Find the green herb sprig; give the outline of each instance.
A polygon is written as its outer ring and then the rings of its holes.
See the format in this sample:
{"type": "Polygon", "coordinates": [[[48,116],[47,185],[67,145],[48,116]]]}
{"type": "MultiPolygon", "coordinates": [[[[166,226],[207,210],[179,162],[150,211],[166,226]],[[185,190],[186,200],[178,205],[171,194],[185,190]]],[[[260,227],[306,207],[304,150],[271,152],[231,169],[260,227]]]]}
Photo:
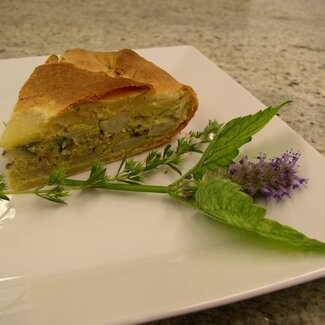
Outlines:
{"type": "Polygon", "coordinates": [[[242,191],[241,186],[229,178],[221,177],[226,173],[214,174],[216,170],[227,170],[234,162],[239,153],[239,148],[250,141],[253,135],[259,131],[274,117],[281,107],[289,103],[288,101],[274,107],[269,107],[254,114],[234,119],[224,125],[220,125],[216,122],[210,122],[202,132],[192,132],[186,137],[178,139],[175,149],[169,144],[160,152],[152,149],[143,163],[132,158],[124,157],[115,175],[111,176],[107,175],[106,169],[98,160],[93,165],[87,180],[77,180],[68,178],[60,171],[53,171],[46,186],[31,190],[23,191],[14,191],[6,190],[4,179],[0,177],[0,200],[9,199],[8,194],[35,194],[41,197],[57,203],[65,203],[65,198],[71,191],[94,188],[101,189],[158,193],[166,194],[181,204],[196,210],[217,221],[258,234],[265,237],[283,242],[290,245],[325,250],[325,243],[310,238],[290,227],[266,218],[266,209],[254,203],[253,197],[242,191]],[[168,166],[181,175],[177,180],[168,186],[150,185],[144,184],[144,176],[149,172],[157,169],[163,166],[168,166]],[[180,167],[185,155],[191,152],[202,154],[198,162],[189,170],[182,175],[180,167]],[[206,143],[206,150],[202,149],[206,143]]]}
{"type": "Polygon", "coordinates": [[[116,173],[114,176],[108,175],[105,166],[99,161],[95,161],[92,166],[88,179],[84,180],[79,180],[68,178],[61,170],[57,169],[53,170],[46,185],[28,190],[7,190],[4,176],[0,174],[0,200],[9,200],[8,195],[29,194],[34,194],[50,201],[62,204],[66,204],[64,198],[68,196],[71,191],[87,189],[92,188],[131,191],[152,192],[165,193],[167,188],[162,186],[151,186],[143,184],[145,175],[152,171],[165,166],[169,167],[181,175],[182,173],[179,167],[183,161],[186,154],[193,152],[202,153],[203,145],[211,141],[217,135],[222,126],[216,121],[210,121],[202,132],[192,132],[182,138],[177,139],[177,144],[174,149],[171,144],[166,145],[162,151],[155,150],[151,150],[148,154],[144,162],[125,156],[122,160],[116,173]]]}

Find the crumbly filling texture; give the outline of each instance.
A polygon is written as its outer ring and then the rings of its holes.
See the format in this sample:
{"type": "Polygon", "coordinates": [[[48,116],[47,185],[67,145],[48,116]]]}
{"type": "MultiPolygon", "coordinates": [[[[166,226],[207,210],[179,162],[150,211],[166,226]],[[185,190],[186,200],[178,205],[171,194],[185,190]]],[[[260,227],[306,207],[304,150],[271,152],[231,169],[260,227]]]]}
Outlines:
{"type": "Polygon", "coordinates": [[[186,120],[188,107],[191,103],[187,95],[183,95],[178,98],[153,97],[148,100],[146,93],[125,99],[119,99],[109,102],[88,103],[76,108],[71,112],[49,125],[49,132],[46,140],[27,144],[19,146],[12,150],[5,152],[5,156],[8,158],[7,173],[10,187],[15,188],[29,187],[45,181],[53,168],[59,168],[69,174],[89,168],[94,160],[99,160],[107,162],[115,160],[133,152],[138,148],[149,146],[158,142],[162,138],[176,130],[180,123],[186,120]],[[155,114],[150,113],[155,109],[155,114]]]}

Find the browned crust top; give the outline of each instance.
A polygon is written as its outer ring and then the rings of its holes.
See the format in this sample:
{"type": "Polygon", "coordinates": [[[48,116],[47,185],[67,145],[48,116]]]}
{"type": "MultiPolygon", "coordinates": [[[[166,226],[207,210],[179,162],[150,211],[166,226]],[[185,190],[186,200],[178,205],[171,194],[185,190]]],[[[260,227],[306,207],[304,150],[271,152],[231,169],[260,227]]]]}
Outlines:
{"type": "Polygon", "coordinates": [[[66,50],[60,58],[55,55],[51,55],[44,64],[36,68],[20,91],[19,98],[15,110],[23,110],[35,106],[39,106],[44,108],[49,112],[56,113],[87,101],[96,100],[109,97],[110,94],[117,90],[142,91],[153,89],[156,91],[164,91],[175,90],[187,87],[179,83],[166,72],[150,62],[146,60],[131,50],[123,50],[115,52],[95,52],[79,49],[66,50]]]}
{"type": "Polygon", "coordinates": [[[95,52],[82,49],[71,49],[64,52],[60,59],[61,62],[70,62],[81,68],[91,71],[98,72],[103,72],[112,77],[116,77],[118,76],[132,79],[142,83],[147,83],[152,85],[155,89],[159,90],[176,89],[181,87],[182,85],[175,80],[172,76],[162,69],[142,57],[132,50],[126,49],[114,52],[95,52]]]}
{"type": "Polygon", "coordinates": [[[18,102],[15,109],[20,110],[27,109],[34,106],[46,107],[47,110],[51,110],[60,111],[77,105],[86,101],[99,99],[108,94],[120,89],[134,89],[145,90],[150,89],[150,85],[138,82],[134,80],[119,77],[113,78],[102,72],[94,72],[81,69],[70,63],[52,63],[42,65],[37,67],[20,91],[18,102]]]}

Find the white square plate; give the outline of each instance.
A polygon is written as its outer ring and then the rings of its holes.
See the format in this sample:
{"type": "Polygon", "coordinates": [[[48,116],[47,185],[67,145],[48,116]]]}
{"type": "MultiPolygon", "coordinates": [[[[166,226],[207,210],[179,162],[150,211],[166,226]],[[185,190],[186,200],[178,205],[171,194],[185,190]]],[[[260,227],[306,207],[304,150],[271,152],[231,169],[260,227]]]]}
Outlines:
{"type": "MultiPolygon", "coordinates": [[[[15,215],[13,219],[0,225],[0,324],[52,324],[113,324],[136,323],[175,315],[220,305],[251,297],[321,277],[325,275],[325,254],[293,249],[219,223],[178,204],[162,194],[121,193],[102,191],[75,193],[68,200],[69,206],[60,206],[33,196],[14,196],[8,211],[15,215]]],[[[289,225],[311,237],[325,241],[325,207],[322,187],[325,183],[325,159],[276,116],[268,126],[256,136],[250,144],[245,146],[242,153],[255,156],[262,151],[273,157],[290,148],[301,153],[300,174],[309,179],[308,187],[279,203],[268,201],[268,217],[289,225]]],[[[177,79],[192,86],[197,92],[200,102],[200,108],[186,130],[202,129],[210,118],[225,122],[234,117],[251,114],[265,106],[194,48],[189,46],[146,49],[137,51],[142,55],[168,71],[177,79]]],[[[6,121],[16,100],[19,89],[35,67],[44,61],[45,57],[0,60],[0,121],[6,121]]],[[[158,184],[171,182],[176,176],[172,171],[167,174],[158,171],[149,181],[158,184]]],[[[9,208],[3,203],[2,211],[9,208]]],[[[108,170],[117,168],[115,163],[108,170]]]]}

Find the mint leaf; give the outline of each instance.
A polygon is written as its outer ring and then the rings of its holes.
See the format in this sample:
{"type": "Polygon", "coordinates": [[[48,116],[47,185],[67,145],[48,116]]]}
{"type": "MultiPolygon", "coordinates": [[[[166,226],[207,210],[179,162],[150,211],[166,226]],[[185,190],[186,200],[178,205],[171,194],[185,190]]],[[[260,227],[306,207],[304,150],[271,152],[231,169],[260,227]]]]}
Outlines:
{"type": "Polygon", "coordinates": [[[195,196],[197,208],[206,215],[215,220],[246,230],[251,231],[268,238],[284,242],[291,245],[325,249],[325,243],[309,238],[301,233],[288,226],[282,225],[277,222],[264,217],[266,212],[264,208],[253,203],[252,197],[240,191],[240,185],[236,184],[229,180],[218,177],[216,177],[200,183],[195,196]]]}
{"type": "Polygon", "coordinates": [[[227,167],[239,153],[239,149],[242,145],[251,141],[253,135],[262,129],[274,116],[282,106],[286,105],[290,101],[287,101],[275,107],[270,107],[251,115],[236,118],[225,124],[218,135],[210,144],[204,153],[201,159],[194,170],[195,178],[200,179],[207,170],[213,170],[219,167],[227,167]]]}
{"type": "Polygon", "coordinates": [[[200,183],[199,184],[195,196],[196,203],[197,207],[205,213],[210,214],[215,219],[236,226],[243,227],[246,222],[251,223],[247,217],[252,216],[257,219],[261,219],[265,216],[266,212],[264,208],[253,203],[253,198],[239,190],[241,186],[227,179],[216,176],[200,183]]]}

